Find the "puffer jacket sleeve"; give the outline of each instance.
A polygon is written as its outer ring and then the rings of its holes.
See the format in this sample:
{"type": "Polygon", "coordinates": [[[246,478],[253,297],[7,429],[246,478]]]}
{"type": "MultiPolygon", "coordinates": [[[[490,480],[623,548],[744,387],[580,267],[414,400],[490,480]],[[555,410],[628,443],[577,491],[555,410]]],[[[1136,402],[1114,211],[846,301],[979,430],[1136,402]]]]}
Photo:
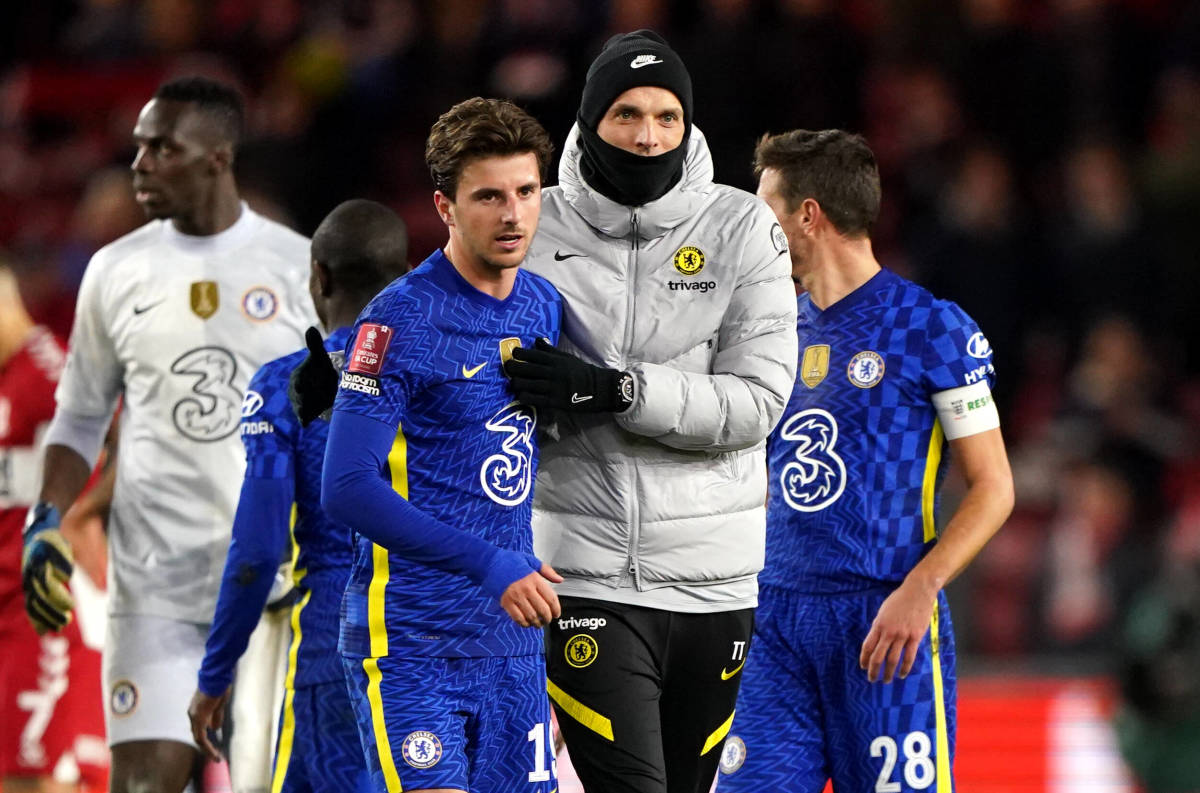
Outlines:
{"type": "Polygon", "coordinates": [[[615,418],[622,428],[678,449],[724,452],[750,448],[763,441],[780,419],[794,383],[797,363],[796,298],[790,275],[790,260],[770,208],[753,198],[749,214],[734,221],[731,245],[741,247],[739,279],[722,321],[711,374],[689,373],[659,364],[635,363],[628,368],[636,380],[635,404],[615,418]]]}

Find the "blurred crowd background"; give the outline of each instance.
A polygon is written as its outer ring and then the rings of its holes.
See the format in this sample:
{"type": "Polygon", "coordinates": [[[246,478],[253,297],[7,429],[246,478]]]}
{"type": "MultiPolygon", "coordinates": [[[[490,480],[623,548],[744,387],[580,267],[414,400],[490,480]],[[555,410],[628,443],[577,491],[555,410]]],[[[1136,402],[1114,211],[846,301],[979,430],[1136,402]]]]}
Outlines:
{"type": "Polygon", "coordinates": [[[610,34],[648,26],[663,33],[688,63],[694,82],[696,117],[714,152],[717,180],[754,190],[750,161],[756,138],[768,130],[841,127],[865,133],[881,164],[885,201],[874,244],[881,262],[960,304],[979,321],[996,350],[997,394],[1018,486],[1015,515],[952,592],[963,663],[1013,663],[1102,671],[1118,663],[1131,641],[1127,615],[1148,588],[1165,581],[1177,596],[1200,560],[1200,1],[1145,0],[428,0],[45,0],[6,5],[0,30],[0,251],[15,266],[34,317],[67,337],[80,275],[93,251],[143,222],[129,190],[130,133],[138,111],[162,78],[200,72],[235,83],[248,98],[248,134],[237,161],[240,183],[251,204],[307,233],[340,200],[361,195],[392,205],[410,225],[414,263],[444,240],[421,155],[432,120],[455,101],[477,94],[510,97],[534,113],[561,143],[573,121],[586,67],[610,34]]]}

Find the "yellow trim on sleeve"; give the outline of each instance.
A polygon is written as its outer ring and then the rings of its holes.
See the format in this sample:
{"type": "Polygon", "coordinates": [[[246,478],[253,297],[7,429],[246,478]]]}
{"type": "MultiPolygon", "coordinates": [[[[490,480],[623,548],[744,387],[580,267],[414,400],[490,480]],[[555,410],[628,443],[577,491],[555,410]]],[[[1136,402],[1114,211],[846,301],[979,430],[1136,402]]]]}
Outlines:
{"type": "Polygon", "coordinates": [[[388,655],[388,640],[385,611],[385,592],[390,576],[390,569],[387,550],[378,544],[372,544],[373,574],[368,590],[368,627],[370,652],[372,656],[381,657],[388,655]]]}
{"type": "Polygon", "coordinates": [[[296,722],[294,709],[295,679],[298,663],[298,654],[302,639],[300,616],[303,609],[309,602],[312,593],[309,589],[293,607],[290,620],[293,634],[288,656],[288,665],[285,680],[285,693],[282,722],[271,786],[271,793],[281,793],[292,753],[296,722]]]}
{"type": "Polygon", "coordinates": [[[940,420],[935,418],[931,434],[924,473],[922,491],[923,540],[927,543],[937,538],[937,532],[934,510],[938,468],[941,460],[944,433],[940,420]]]}
{"type": "Polygon", "coordinates": [[[948,734],[941,663],[938,608],[938,602],[935,600],[931,625],[931,658],[934,693],[936,742],[936,793],[952,793],[953,784],[950,764],[948,734]]]}
{"type": "MultiPolygon", "coordinates": [[[[368,630],[371,656],[382,657],[388,655],[388,641],[385,608],[385,600],[386,588],[390,578],[390,568],[387,549],[374,543],[372,549],[373,576],[368,589],[368,630]]],[[[403,498],[408,499],[407,462],[407,444],[402,427],[398,427],[395,439],[387,458],[390,483],[393,490],[403,498]]]]}
{"type": "Polygon", "coordinates": [[[402,424],[397,429],[395,438],[387,459],[392,489],[403,498],[408,499],[407,460],[407,442],[403,432],[402,424]]]}
{"type": "Polygon", "coordinates": [[[568,694],[548,679],[547,684],[547,690],[551,698],[569,715],[584,726],[610,741],[614,740],[612,729],[611,720],[588,707],[568,694]]]}
{"type": "Polygon", "coordinates": [[[381,681],[382,677],[378,664],[378,658],[364,658],[363,667],[368,680],[367,694],[371,712],[373,730],[379,761],[388,793],[402,793],[403,789],[395,764],[388,737],[381,692],[381,681]]]}
{"type": "Polygon", "coordinates": [[[293,586],[299,586],[301,581],[306,573],[306,570],[301,570],[296,568],[300,551],[299,546],[295,539],[295,527],[298,520],[298,502],[293,502],[291,507],[289,519],[289,539],[292,553],[291,560],[291,574],[293,586]]]}
{"type": "Polygon", "coordinates": [[[731,729],[736,709],[722,725],[715,730],[706,740],[700,754],[702,757],[715,747],[721,744],[731,729]]]}

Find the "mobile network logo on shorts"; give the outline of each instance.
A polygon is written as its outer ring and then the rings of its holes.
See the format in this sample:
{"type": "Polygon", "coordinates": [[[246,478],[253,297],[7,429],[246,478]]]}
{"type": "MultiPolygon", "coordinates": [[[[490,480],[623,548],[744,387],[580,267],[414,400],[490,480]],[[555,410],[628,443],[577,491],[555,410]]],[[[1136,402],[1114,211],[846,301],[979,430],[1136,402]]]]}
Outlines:
{"type": "Polygon", "coordinates": [[[581,619],[577,619],[573,617],[562,619],[557,619],[559,630],[581,629],[594,630],[606,626],[606,619],[593,617],[581,619]]]}

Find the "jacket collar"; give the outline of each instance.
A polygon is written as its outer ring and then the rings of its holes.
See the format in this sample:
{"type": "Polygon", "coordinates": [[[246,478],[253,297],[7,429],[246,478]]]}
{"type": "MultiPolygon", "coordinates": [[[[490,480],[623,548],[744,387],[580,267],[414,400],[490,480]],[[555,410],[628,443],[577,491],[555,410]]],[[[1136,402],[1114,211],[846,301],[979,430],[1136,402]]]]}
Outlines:
{"type": "Polygon", "coordinates": [[[635,210],[638,218],[638,236],[644,240],[654,239],[679,225],[698,211],[712,189],[714,172],[711,155],[702,132],[693,125],[683,166],[683,174],[679,182],[660,198],[639,207],[629,207],[615,202],[594,190],[582,177],[579,164],[580,154],[578,127],[573,126],[564,145],[559,167],[559,185],[567,201],[587,223],[607,236],[621,239],[631,235],[635,210]]]}

